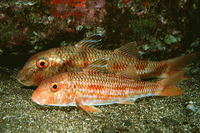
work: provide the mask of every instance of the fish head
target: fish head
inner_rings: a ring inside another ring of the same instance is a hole
[[[61,74],[59,74],[52,76],[51,77],[44,80],[33,93],[31,99],[36,103],[40,105],[45,105],[62,106],[67,106],[72,102],[74,98],[74,94],[72,89],[67,81],[67,76],[65,79],[65,74],[64,76],[62,72]],[[65,80],[62,80],[63,79]]]
[[[59,72],[61,67],[62,61],[59,56],[59,51],[55,48],[53,49],[47,50],[34,55],[31,57],[29,59],[20,71],[17,77],[17,80],[22,84],[28,86],[38,86],[41,82],[43,80]]]

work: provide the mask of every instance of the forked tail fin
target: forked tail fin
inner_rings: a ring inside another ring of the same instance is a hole
[[[183,92],[180,88],[177,87],[174,87],[174,85],[175,85],[180,81],[181,81],[184,76],[185,69],[183,69],[183,70],[176,73],[171,76],[160,81],[163,86],[163,88],[159,94],[157,95],[162,96],[175,96],[182,95],[184,94],[184,90]]]
[[[168,64],[170,67],[169,71],[169,75],[172,75],[178,71],[180,71],[187,66],[187,65],[191,60],[195,58],[197,54],[196,53],[192,53],[192,54],[185,55],[185,56],[178,57],[171,59],[167,60]]]

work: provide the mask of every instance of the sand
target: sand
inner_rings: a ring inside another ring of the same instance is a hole
[[[88,114],[75,107],[66,107],[44,106],[38,105],[31,100],[31,96],[36,87],[26,87],[22,85],[16,80],[16,76],[20,68],[9,69],[5,68],[1,68],[1,70],[7,69],[6,71],[0,71],[0,98],[1,96],[0,105],[0,132],[75,132],[115,133],[120,132],[188,132],[195,133],[200,131],[200,97],[199,84],[200,78],[199,74],[193,74],[192,79],[185,81],[181,81],[177,86],[181,88],[185,93],[185,95],[173,97],[149,97],[137,99],[134,105],[118,105],[118,104],[102,106],[97,106],[103,112],[99,113],[92,113],[95,118],[91,119]],[[196,68],[199,72],[199,68]]]

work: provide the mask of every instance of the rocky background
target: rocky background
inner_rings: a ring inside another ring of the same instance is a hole
[[[64,46],[73,45],[82,39],[92,34],[103,33],[103,49],[114,49],[133,41],[137,42],[138,48],[144,59],[157,60],[167,59],[191,53],[198,53],[200,49],[200,0],[114,0],[18,0],[0,0],[0,7],[0,99],[0,132],[95,132],[99,133],[136,132],[187,132],[196,133],[200,131],[199,125],[200,115],[200,93],[199,89],[200,73],[200,58],[197,58],[186,68],[192,78],[191,80],[183,81],[178,86],[187,94],[177,97],[150,97],[138,99],[134,105],[110,105],[97,107],[103,111],[92,120],[85,112],[73,107],[63,107],[41,106],[37,105],[30,99],[31,95],[36,88],[25,87],[16,80],[16,75],[31,55],[50,48]]]
[[[6,1],[2,0],[0,6],[0,55],[5,56],[18,55],[16,56],[33,54],[50,48],[68,45],[72,45],[89,35],[99,33],[103,33],[104,39],[104,48],[111,49],[117,48],[124,44],[132,41],[136,41],[142,54],[153,54],[157,53],[161,56],[163,52],[169,55],[176,53],[190,53],[199,51],[200,47],[199,43],[200,41],[200,16],[200,0],[151,0],[146,1],[142,0],[92,0],[44,0],[40,1],[26,0]]]

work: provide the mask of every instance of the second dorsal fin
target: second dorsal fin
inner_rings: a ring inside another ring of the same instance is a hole
[[[114,52],[124,55],[125,55],[139,59],[142,59],[142,57],[140,53],[138,53],[138,49],[137,48],[135,40],[134,42],[131,42],[121,47],[114,50]]]
[[[76,44],[75,46],[81,48],[101,48],[102,47],[101,42],[102,44],[102,35],[100,34],[96,34],[91,36],[90,36],[86,38],[85,38]]]

